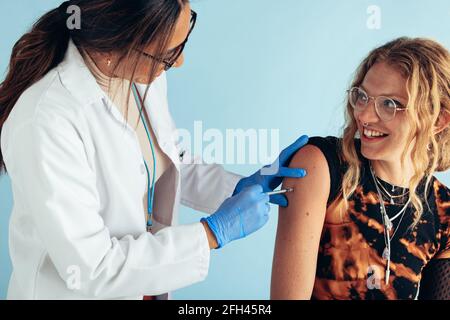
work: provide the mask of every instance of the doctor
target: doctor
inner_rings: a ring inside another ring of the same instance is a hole
[[[165,71],[182,65],[184,47],[197,19],[187,0],[72,0],[47,13],[16,44],[13,50],[8,73],[0,88],[1,168],[8,172],[11,179],[14,203],[10,224],[10,253],[13,269],[8,292],[8,299],[117,299],[168,298],[168,292],[205,279],[209,269],[210,249],[223,247],[231,241],[242,238],[261,228],[268,220],[269,202],[286,207],[287,201],[283,195],[269,196],[264,193],[278,187],[284,177],[300,178],[305,175],[304,170],[286,168],[292,155],[308,141],[304,136],[282,152],[275,165],[280,167],[273,175],[265,175],[260,171],[246,178],[224,171],[220,165],[196,164],[176,143],[176,130],[168,109]],[[197,223],[176,226],[179,203],[211,215]],[[70,12],[81,13],[81,28],[69,28]]]

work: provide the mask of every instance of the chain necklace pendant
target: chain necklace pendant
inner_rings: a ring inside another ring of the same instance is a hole
[[[388,260],[390,255],[390,252],[388,248],[386,246],[384,250],[383,249],[382,257],[384,260]]]
[[[396,186],[392,185],[392,190],[390,191],[395,192],[395,187]]]
[[[393,205],[394,205],[394,201],[393,198],[390,198],[390,204]]]
[[[386,227],[389,233],[392,230],[393,226],[393,225],[388,216],[386,215],[385,214],[386,226]]]

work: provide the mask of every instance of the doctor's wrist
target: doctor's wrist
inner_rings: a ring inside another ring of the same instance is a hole
[[[201,220],[201,222],[206,232],[209,245],[210,249],[214,249],[218,248],[218,243],[216,238],[209,226],[206,220]]]

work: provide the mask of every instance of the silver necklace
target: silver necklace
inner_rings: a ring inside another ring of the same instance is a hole
[[[375,176],[376,182],[381,189],[382,189],[389,199],[390,204],[395,205],[394,199],[399,198],[404,198],[409,192],[409,190],[408,190],[402,194],[398,195],[392,195],[386,190],[381,182],[378,177]],[[395,186],[392,185],[392,191],[394,192],[395,190]]]
[[[386,265],[385,278],[385,282],[386,286],[389,282],[390,270],[391,245],[391,241],[395,235],[400,225],[402,220],[410,201],[409,200],[394,218],[390,219],[387,213],[382,196],[380,189],[378,186],[373,169],[371,164],[369,164],[372,177],[379,197],[380,205],[380,211],[382,218],[384,230],[384,234],[385,248],[382,254],[382,258],[387,261]],[[391,238],[390,233],[393,227],[392,221],[400,215],[402,216],[397,227],[394,232]]]
[[[396,219],[401,215],[402,215],[402,218],[410,202],[410,200],[409,198],[407,202],[404,206],[394,217],[388,219],[392,222]],[[399,223],[400,225],[401,221],[401,219]]]

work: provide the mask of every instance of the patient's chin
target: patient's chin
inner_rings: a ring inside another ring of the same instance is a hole
[[[371,148],[366,148],[363,146],[361,146],[361,153],[363,156],[365,158],[372,161],[377,160],[383,160],[383,157],[382,152],[374,150]]]

